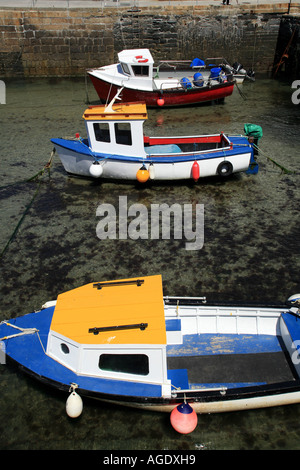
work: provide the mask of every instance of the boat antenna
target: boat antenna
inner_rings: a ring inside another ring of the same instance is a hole
[[[116,100],[121,100],[121,98],[119,96],[122,91],[124,87],[123,87],[119,89],[118,90],[116,94],[109,104],[106,106],[104,112],[115,113],[113,112],[117,112],[112,109],[112,107],[113,105]]]

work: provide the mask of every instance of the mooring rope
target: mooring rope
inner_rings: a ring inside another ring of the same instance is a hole
[[[278,166],[282,171],[283,173],[288,174],[296,174],[296,172],[291,170],[289,170],[283,166],[267,155],[262,151],[260,147],[259,147],[253,143],[253,147],[266,158],[271,161],[274,165]]]
[[[18,333],[0,338],[0,341],[13,338],[16,337],[28,334],[32,334],[37,332],[39,331],[35,328],[22,328],[12,324],[7,321],[3,320],[0,324],[5,324],[20,331],[20,333]]]
[[[41,184],[41,180],[40,180],[35,192],[30,202],[25,209],[11,236],[0,254],[0,259],[2,258],[7,249],[9,245],[13,239],[19,228],[24,219],[32,205],[39,191]],[[50,158],[44,167],[40,171],[30,178],[21,182],[30,182],[36,180],[41,176],[43,176],[44,172],[47,170],[50,177],[50,170],[55,152],[55,148],[51,153]],[[15,184],[19,184],[20,182],[18,183],[12,183]],[[12,185],[7,185],[10,186]]]
[[[241,97],[245,100],[247,100],[247,97],[242,91],[239,87],[237,82],[235,80],[235,84]]]
[[[39,334],[39,330],[35,328],[22,328],[10,323],[6,320],[0,322],[0,326],[2,324],[6,324],[6,325],[16,329],[20,331],[19,333],[14,334],[0,338],[0,341],[6,340],[25,335],[34,334],[36,333],[38,337],[39,341],[44,352],[46,355],[46,352],[42,342]]]

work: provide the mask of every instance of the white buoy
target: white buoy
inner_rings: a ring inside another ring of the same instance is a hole
[[[89,171],[90,175],[96,178],[98,178],[102,175],[103,171],[103,168],[101,164],[98,164],[100,163],[96,161],[92,163],[89,169]]]
[[[68,416],[72,418],[76,418],[80,416],[82,412],[83,408],[83,403],[81,398],[73,389],[66,402],[66,411]]]
[[[155,179],[155,172],[153,163],[150,163],[148,170],[149,172],[150,178],[151,180]]]

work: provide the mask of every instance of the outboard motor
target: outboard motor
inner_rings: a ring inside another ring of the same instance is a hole
[[[249,69],[246,74],[247,76],[248,77],[254,79],[255,77],[255,72],[251,69]]]
[[[233,67],[233,68],[236,73],[240,71],[242,68],[243,70],[243,67],[240,63],[236,62],[235,62],[232,67]]]
[[[262,138],[263,134],[263,132],[261,126],[253,124],[247,123],[244,126],[244,131],[246,136],[248,136],[248,139],[250,143],[254,143],[254,155],[258,155],[257,147],[258,149],[258,141]]]
[[[300,294],[294,294],[287,299],[286,304],[289,306],[295,306],[300,307]]]
[[[289,308],[290,306],[290,312],[296,315],[299,315],[300,317],[300,294],[294,294],[287,299],[286,303]]]

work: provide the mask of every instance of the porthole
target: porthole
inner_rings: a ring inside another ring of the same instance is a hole
[[[65,343],[61,343],[61,349],[64,354],[69,354],[70,350],[69,352],[69,348]]]

